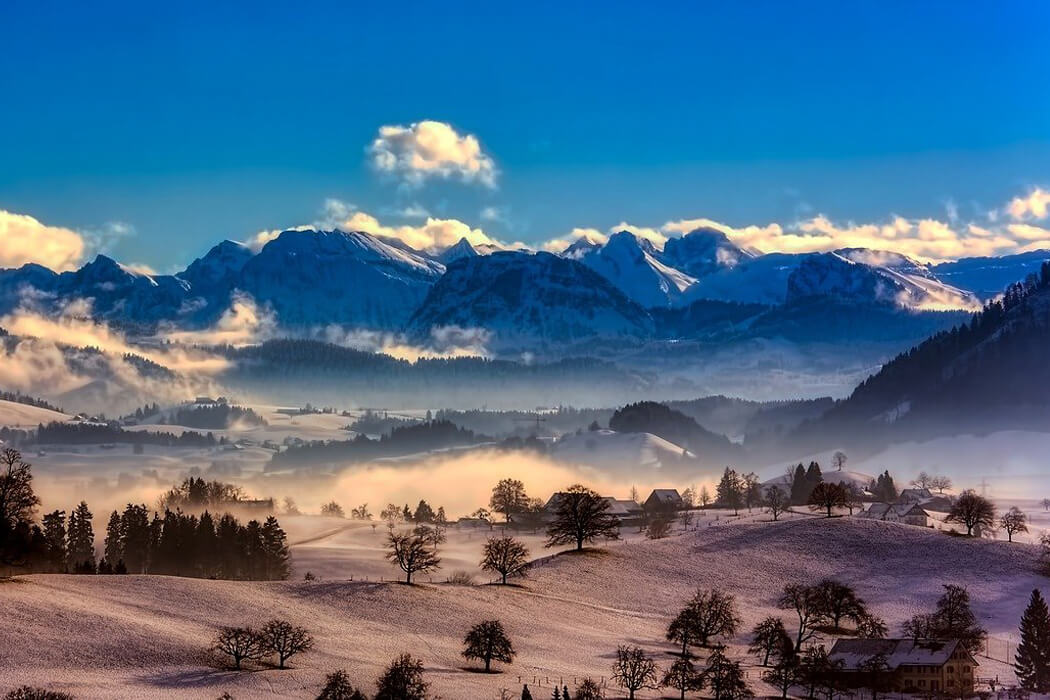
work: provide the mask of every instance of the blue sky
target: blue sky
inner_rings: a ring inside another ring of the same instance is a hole
[[[711,219],[731,227],[791,225],[822,214],[840,231],[860,224],[931,219],[994,228],[1007,202],[1050,185],[1050,4],[1036,2],[702,3],[505,4],[501,3],[340,3],[184,5],[9,2],[0,9],[5,39],[0,66],[0,209],[82,234],[92,248],[165,271],[181,266],[219,240],[317,221],[328,198],[352,204],[387,227],[418,226],[425,220],[400,214],[425,211],[437,219],[457,219],[495,239],[539,244],[581,227],[605,231],[621,222],[655,228],[680,219]],[[462,137],[474,136],[493,173],[489,182],[459,174],[414,179],[377,169],[370,147],[382,126],[417,124],[425,119],[449,124]],[[1015,220],[1045,226],[1035,211]]]

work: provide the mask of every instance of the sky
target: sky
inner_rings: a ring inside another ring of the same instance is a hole
[[[1050,50],[1050,5],[1040,2],[753,2],[745,3],[298,3],[3,3],[0,12],[0,267],[34,261],[69,270],[99,252],[161,272],[175,272],[221,239],[264,240],[268,232],[301,225],[352,226],[433,249],[466,237],[557,250],[576,237],[629,228],[658,242],[700,224],[719,226],[740,243],[764,250],[826,249],[852,243],[897,250],[931,261],[1050,246]]]

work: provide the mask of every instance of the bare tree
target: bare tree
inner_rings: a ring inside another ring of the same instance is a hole
[[[14,530],[21,523],[28,523],[32,521],[36,508],[40,504],[40,500],[33,491],[31,465],[23,460],[21,453],[13,449],[4,449],[0,454],[0,563],[19,563],[21,552],[8,551],[6,536]]]
[[[974,528],[990,528],[994,526],[996,513],[995,508],[991,501],[977,494],[972,490],[967,490],[961,494],[951,508],[944,522],[957,522],[964,525],[967,529],[967,535],[972,537]]]
[[[672,621],[668,629],[667,638],[682,645],[682,655],[687,656],[689,645],[709,646],[713,637],[730,636],[735,633],[741,622],[736,610],[735,599],[732,594],[713,589],[708,590],[698,589],[693,597]]]
[[[707,486],[703,485],[700,490],[699,494],[698,499],[700,503],[701,507],[706,509],[708,505],[712,502],[712,498]]]
[[[944,491],[952,488],[953,482],[949,477],[943,476],[933,476],[930,480],[929,488],[943,495]]]
[[[1042,499],[1041,504],[1044,508],[1045,511],[1050,511],[1050,498],[1046,498]]]
[[[794,610],[797,616],[798,626],[795,642],[795,652],[801,651],[802,645],[814,636],[815,632],[814,626],[819,623],[821,616],[821,606],[819,598],[814,588],[797,584],[790,584],[785,586],[778,602],[778,608],[789,610]]]
[[[684,700],[686,692],[703,690],[704,684],[704,678],[702,673],[697,669],[689,658],[683,657],[675,660],[671,666],[665,673],[661,682],[662,686],[679,690],[681,699]]]
[[[550,547],[574,543],[577,551],[582,550],[585,542],[590,542],[600,537],[611,539],[619,539],[619,520],[607,512],[609,503],[596,492],[577,483],[560,494],[554,518],[547,529],[548,540],[545,546]]]
[[[321,506],[321,515],[328,517],[344,518],[345,514],[341,506],[334,500]]]
[[[474,659],[483,661],[486,673],[491,672],[491,661],[497,661],[508,664],[512,663],[515,653],[512,644],[499,620],[491,620],[479,623],[473,626],[467,634],[464,640],[465,648],[462,655],[469,660]]]
[[[423,662],[405,653],[395,659],[385,670],[376,682],[377,690],[374,700],[426,700],[429,684],[423,678]]]
[[[930,489],[933,477],[930,476],[925,470],[919,472],[915,479],[910,482],[913,487],[924,489]]]
[[[1026,515],[1018,508],[1015,506],[1002,515],[999,521],[1000,527],[1008,533],[1008,541],[1012,542],[1013,535],[1019,532],[1028,532],[1027,521]]]
[[[366,696],[358,689],[353,686],[350,682],[349,677],[345,670],[338,670],[327,675],[325,679],[325,684],[316,700],[367,700]]]
[[[708,666],[704,675],[715,700],[738,700],[754,696],[747,685],[744,672],[739,662],[729,660],[721,650],[717,650],[708,658]]]
[[[258,634],[249,627],[224,627],[217,638],[213,648],[217,651],[231,657],[234,664],[234,668],[239,670],[243,661],[261,659],[265,652],[262,641]]]
[[[849,619],[857,623],[869,614],[865,603],[856,593],[853,588],[848,585],[832,579],[824,579],[814,587],[813,592],[817,602],[819,615],[831,623],[834,629],[840,630],[843,619]]]
[[[277,655],[279,668],[284,668],[287,661],[295,655],[310,650],[313,646],[313,640],[304,627],[294,626],[286,620],[272,619],[258,633],[264,651]]]
[[[411,585],[413,573],[425,573],[440,568],[440,559],[431,548],[431,544],[424,536],[417,534],[399,534],[391,531],[388,536],[388,550],[385,555],[388,560],[398,565],[406,574],[406,583]]]
[[[787,511],[790,506],[790,500],[789,495],[777,486],[773,485],[766,490],[765,505],[766,509],[771,515],[774,521],[778,520],[779,515]]]
[[[522,542],[512,537],[506,536],[489,538],[483,547],[483,555],[480,565],[483,570],[496,572],[501,575],[501,584],[506,585],[508,576],[514,574],[525,576],[530,566],[529,551]]]
[[[655,663],[641,648],[622,645],[617,648],[617,658],[613,666],[613,679],[621,687],[627,690],[629,700],[634,700],[636,691],[643,689],[656,689],[658,682]]]
[[[832,482],[820,482],[814,488],[810,495],[809,504],[812,510],[826,510],[826,517],[832,517],[834,507],[846,507],[846,493],[844,488],[841,484]]]
[[[525,510],[528,506],[529,501],[523,481],[507,478],[499,481],[492,491],[490,502],[491,511],[503,514],[507,523],[512,522],[515,514]]]
[[[762,657],[761,666],[768,666],[771,657],[775,657],[787,644],[793,649],[793,642],[787,633],[782,620],[778,617],[768,616],[753,629],[753,637],[748,651]]]
[[[649,539],[661,539],[667,537],[670,532],[672,524],[672,516],[665,512],[657,512],[649,521],[646,530],[646,537]]]
[[[832,457],[832,466],[838,471],[842,471],[846,464],[848,459],[847,455],[841,451],[836,451]]]
[[[371,520],[373,517],[372,513],[369,511],[367,502],[351,509],[351,517],[356,520]]]

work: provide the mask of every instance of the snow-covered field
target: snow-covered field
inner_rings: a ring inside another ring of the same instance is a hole
[[[1047,582],[1035,572],[1038,550],[1028,545],[955,538],[926,529],[855,519],[801,518],[775,524],[753,520],[698,530],[657,541],[636,540],[595,553],[558,556],[537,567],[523,587],[459,586],[437,583],[414,586],[340,579],[332,572],[321,580],[268,583],[229,582],[157,577],[28,576],[1,585],[0,690],[27,682],[65,689],[81,697],[162,697],[213,698],[228,690],[234,697],[314,697],[326,672],[345,667],[356,684],[369,686],[383,665],[403,650],[422,658],[434,692],[445,698],[498,698],[501,687],[520,693],[519,675],[540,699],[551,694],[548,679],[568,682],[585,675],[608,679],[614,647],[621,643],[639,644],[667,665],[672,647],[662,639],[670,618],[697,586],[722,588],[736,593],[745,625],[729,648],[732,656],[745,657],[746,631],[766,614],[782,614],[790,629],[792,616],[775,608],[776,594],[786,582],[808,583],[829,575],[850,582],[894,631],[909,615],[932,608],[943,582],[967,585],[977,614],[993,636],[1013,637],[1029,591]],[[262,667],[240,673],[216,668],[202,652],[220,625],[258,623],[279,615],[311,629],[317,650],[295,659],[291,671]],[[473,622],[501,618],[515,642],[519,658],[503,673],[490,676],[469,672],[460,654],[462,636]],[[983,661],[978,675],[1010,680],[1006,665]],[[750,659],[749,679],[759,694],[768,693]],[[308,556],[309,545],[299,545],[293,556]]]

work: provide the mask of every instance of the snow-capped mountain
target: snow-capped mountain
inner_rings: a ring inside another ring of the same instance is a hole
[[[334,231],[291,230],[283,232],[244,264],[236,279],[236,289],[251,295],[256,302],[272,307],[281,326],[299,328],[331,324],[347,325],[375,329],[395,329],[400,327],[422,301],[430,287],[444,272],[444,266],[436,261],[387,244],[366,233]]]
[[[709,275],[723,270],[732,269],[756,257],[755,253],[743,249],[734,244],[724,232],[711,228],[701,227],[679,238],[671,238],[665,244],[661,258],[664,263],[697,279],[701,279]]]
[[[189,283],[196,293],[220,287],[229,287],[254,253],[250,248],[242,243],[229,240],[225,240],[212,248],[203,256],[194,260],[183,272],[176,274],[179,278]]]
[[[411,337],[421,342],[429,339],[432,329],[453,326],[488,330],[491,334],[493,347],[537,348],[598,338],[644,338],[653,334],[653,321],[645,311],[602,277],[580,262],[548,253],[495,252],[490,255],[463,258],[451,264],[409,321],[408,330]]]
[[[0,271],[0,312],[8,313],[22,306],[29,306],[44,312],[52,312],[74,301],[88,301],[94,316],[119,323],[139,323],[174,317],[178,314],[189,288],[187,283],[171,275],[149,275],[129,268],[104,255],[99,255],[78,270],[58,274],[38,265],[26,265],[18,269]]]
[[[443,264],[447,265],[455,261],[465,257],[477,257],[479,254],[466,238],[461,238],[457,243],[449,247],[435,257]]]
[[[564,252],[563,256],[579,261],[599,274],[614,285],[627,296],[645,308],[654,308],[680,305],[687,300],[687,291],[696,283],[696,279],[661,262],[659,250],[649,241],[626,231],[622,231],[612,235],[605,245],[597,245],[584,238],[577,241]]]
[[[931,272],[937,279],[961,289],[969,290],[982,299],[988,299],[1001,294],[1007,285],[1024,279],[1029,275],[1039,273],[1042,263],[1050,259],[1050,250],[1036,250],[1023,253],[998,257],[983,257],[967,258],[952,262],[941,263],[931,267]]]
[[[843,249],[836,252],[810,255],[804,258],[788,278],[786,302],[791,303],[815,297],[827,297],[859,303],[890,303],[904,308],[938,310],[968,308],[979,309],[979,303],[974,295],[939,282],[924,265],[899,254],[861,249]]]

